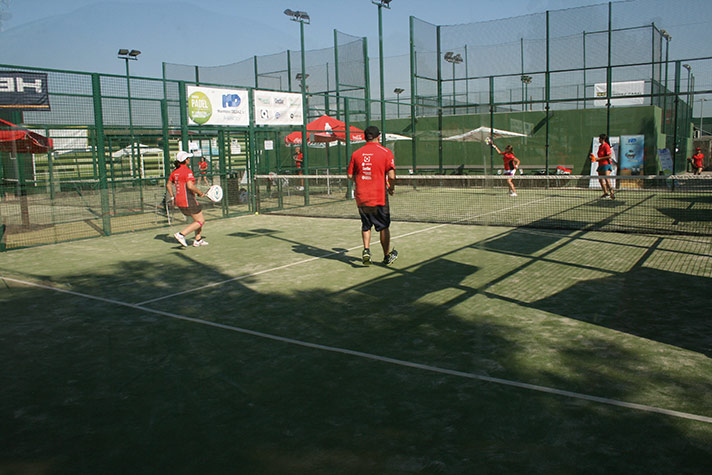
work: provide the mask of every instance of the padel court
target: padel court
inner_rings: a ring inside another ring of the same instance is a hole
[[[359,220],[262,215],[208,221],[204,231],[210,246],[181,248],[171,236],[182,225],[14,251],[0,255],[2,318],[0,329],[2,442],[0,470],[10,473],[118,472],[235,473],[470,473],[514,472],[573,473],[606,471],[699,473],[712,456],[712,351],[709,286],[712,273],[712,239],[705,237],[402,222],[392,224],[393,245],[401,255],[391,267],[361,265]],[[381,260],[382,252],[374,236],[374,261]]]

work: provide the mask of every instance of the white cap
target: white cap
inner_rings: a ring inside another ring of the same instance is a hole
[[[193,157],[193,155],[194,154],[183,151],[179,151],[176,155],[176,160],[179,162],[184,162],[189,158]]]

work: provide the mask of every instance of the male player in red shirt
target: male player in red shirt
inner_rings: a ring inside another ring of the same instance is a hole
[[[690,160],[692,164],[693,172],[696,175],[700,175],[702,171],[703,167],[704,156],[701,152],[700,147],[696,147],[696,154],[692,156],[689,160]]]
[[[187,226],[181,231],[174,234],[175,239],[183,246],[187,247],[185,236],[191,232],[195,231],[195,239],[192,246],[197,247],[209,244],[201,236],[203,226],[205,222],[201,206],[196,199],[196,195],[201,197],[205,195],[196,187],[193,173],[189,166],[189,161],[193,154],[183,151],[179,151],[176,155],[175,165],[176,169],[171,174],[166,185],[167,191],[171,201],[175,199],[175,204],[185,216],[189,216],[193,218],[193,222]],[[175,194],[174,196],[173,185],[175,188]]]
[[[365,129],[364,133],[367,143],[353,153],[347,171],[348,178],[355,182],[355,197],[362,224],[362,235],[364,248],[361,259],[366,266],[371,264],[370,242],[372,226],[380,234],[380,241],[384,254],[383,264],[388,265],[394,262],[399,255],[395,249],[390,250],[390,213],[387,194],[393,195],[395,187],[395,168],[393,152],[379,144],[380,130],[375,126],[370,126]]]

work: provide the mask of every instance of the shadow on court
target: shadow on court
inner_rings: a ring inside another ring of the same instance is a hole
[[[380,356],[461,372],[550,386],[623,400],[636,399],[638,383],[629,376],[643,373],[641,380],[678,389],[710,385],[656,366],[640,371],[641,356],[624,342],[592,333],[588,341],[606,346],[606,355],[573,339],[573,335],[590,329],[557,327],[558,336],[543,332],[548,322],[525,305],[516,308],[466,283],[485,267],[459,259],[457,251],[474,250],[476,242],[457,250],[384,270],[375,268],[374,276],[346,286],[345,276],[341,265],[307,282],[294,282],[304,274],[286,274],[277,290],[265,290],[256,278],[238,280],[181,252],[178,259],[144,257],[118,263],[111,273],[65,276],[63,282],[71,282],[72,294],[8,283],[0,292],[5,307],[0,328],[0,359],[9,363],[0,375],[0,422],[3,426],[0,472],[9,467],[46,467],[49,472],[98,473],[117,472],[178,473],[425,473],[518,472],[565,473],[619,470],[623,472],[699,471],[712,455],[709,427],[669,417],[541,393],[387,361]],[[269,233],[252,233],[291,244],[306,255],[329,252]],[[120,305],[173,293],[186,292],[144,306]],[[688,406],[706,408],[704,391]],[[615,371],[608,371],[609,354],[615,354]],[[533,307],[558,307],[544,299]],[[193,291],[209,282],[225,284]]]

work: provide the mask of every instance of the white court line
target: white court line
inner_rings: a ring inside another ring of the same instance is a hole
[[[204,320],[145,307],[138,305],[63,289],[56,288],[51,286],[0,276],[0,279],[28,286],[40,288],[130,308],[141,311],[189,322],[294,345],[328,352],[337,353],[430,372],[498,384],[561,396],[647,412],[654,413],[706,423],[712,423],[712,417],[682,412],[646,405],[628,402],[526,383],[459,371],[418,363],[342,348],[307,342]]]
[[[328,253],[276,267],[208,284],[183,291],[140,302],[135,305],[143,305],[187,294],[233,282],[275,271],[314,261],[315,260],[352,251],[361,247],[360,245],[341,251],[333,251]],[[394,240],[425,232],[471,219],[478,218],[492,214],[507,211],[519,207],[535,203],[549,199],[551,197],[546,197],[540,199],[481,214],[473,216],[469,216],[453,222],[439,224],[390,238]]]

